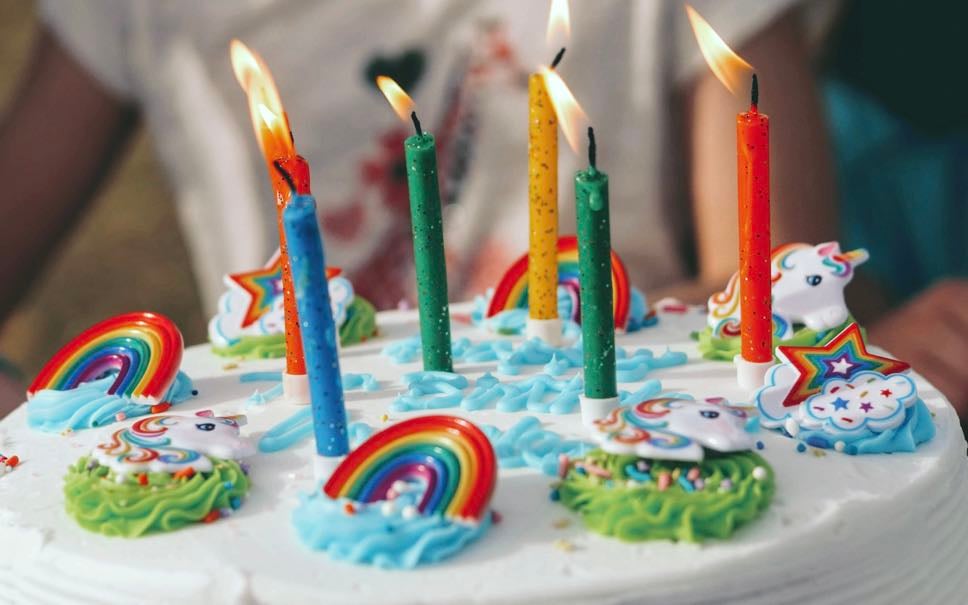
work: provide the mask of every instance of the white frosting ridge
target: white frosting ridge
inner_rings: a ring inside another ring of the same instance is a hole
[[[775,469],[777,486],[773,507],[730,539],[697,545],[653,542],[632,545],[588,533],[574,515],[548,498],[549,479],[527,469],[502,470],[492,505],[503,517],[481,540],[445,563],[404,573],[335,563],[322,554],[304,549],[288,523],[299,494],[312,486],[311,443],[250,459],[252,488],[244,506],[229,519],[136,540],[103,537],[80,529],[63,511],[62,478],[68,465],[87,453],[104,434],[89,430],[66,437],[29,431],[22,406],[0,424],[8,438],[4,453],[20,455],[22,465],[0,480],[0,549],[14,554],[0,557],[0,603],[294,603],[450,603],[471,600],[492,603],[557,602],[760,603],[897,602],[924,605],[960,602],[968,592],[968,575],[962,570],[968,555],[968,461],[956,414],[935,389],[916,377],[924,403],[936,414],[937,436],[912,454],[850,456],[829,451],[824,456],[796,452],[794,441],[774,433],[762,433],[763,455]],[[262,406],[247,405],[247,395],[264,385],[239,383],[240,372],[281,369],[282,360],[253,361],[229,372],[204,346],[187,350],[183,368],[195,379],[200,396],[182,405],[181,414],[211,408],[217,415],[248,414],[243,434],[255,437],[299,409],[278,401]],[[691,363],[653,372],[667,390],[742,400],[731,364],[702,361],[687,332],[703,326],[703,314],[662,315],[659,326],[618,337],[618,347],[686,350]],[[350,419],[380,427],[403,373],[419,369],[419,363],[394,366],[378,355],[386,340],[416,334],[416,313],[381,313],[381,338],[342,351],[343,372],[371,372],[387,391],[346,393]],[[507,430],[521,418],[521,413],[446,411]],[[538,415],[545,427],[568,437],[582,436],[577,413],[564,416]],[[472,381],[497,364],[457,365]],[[455,337],[495,338],[471,328],[455,326]],[[560,539],[575,545],[571,552],[554,546]],[[554,528],[557,519],[572,519],[569,528]],[[391,413],[391,421],[420,413]],[[638,382],[621,386],[634,391]]]

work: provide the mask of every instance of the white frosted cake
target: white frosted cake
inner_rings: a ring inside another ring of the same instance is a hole
[[[770,508],[727,538],[694,544],[661,540],[631,544],[587,531],[580,517],[549,497],[554,479],[528,466],[501,469],[490,508],[500,515],[485,534],[449,559],[410,570],[390,570],[344,563],[303,546],[290,521],[302,494],[314,490],[312,437],[275,453],[260,453],[247,459],[251,488],[243,504],[228,518],[134,539],[107,537],[84,530],[65,512],[64,477],[68,466],[91,452],[107,432],[126,424],[61,434],[29,429],[25,405],[0,422],[0,453],[17,453],[21,463],[0,479],[0,604],[80,603],[452,603],[472,601],[493,603],[578,602],[611,603],[820,603],[839,602],[956,603],[968,596],[968,577],[963,573],[968,554],[968,465],[965,442],[954,410],[935,389],[914,376],[937,430],[933,438],[908,454],[854,455],[806,446],[776,431],[759,431],[757,453],[770,464],[776,480]],[[209,409],[217,416],[247,415],[241,434],[257,441],[268,430],[299,410],[292,404],[250,395],[273,388],[272,382],[241,382],[242,373],[281,371],[283,360],[234,362],[212,355],[208,345],[187,348],[180,368],[192,378],[199,395],[171,409],[185,415]],[[688,354],[687,364],[655,369],[620,388],[633,392],[656,378],[664,391],[745,402],[750,394],[739,391],[731,364],[702,360],[689,333],[702,329],[705,315],[691,309],[684,313],[660,313],[658,324],[632,334],[618,334],[617,345],[629,350],[649,348],[659,357],[667,348]],[[404,391],[402,375],[421,369],[419,361],[396,364],[381,352],[386,345],[417,334],[416,313],[394,312],[378,314],[379,337],[340,352],[343,374],[371,374],[379,388],[345,393],[351,423],[377,430],[425,412],[392,411],[391,402]],[[506,431],[530,414],[539,418],[542,429],[568,439],[588,440],[576,409],[569,413],[502,412],[488,405],[475,412],[458,407],[438,410]],[[473,381],[488,371],[502,378],[498,362],[457,362],[456,371]],[[455,323],[454,336],[476,342],[499,338],[476,327]],[[559,374],[565,380],[579,371],[572,368]],[[541,371],[540,366],[527,369],[519,378]]]

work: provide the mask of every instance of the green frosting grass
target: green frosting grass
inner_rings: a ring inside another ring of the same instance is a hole
[[[688,491],[675,480],[662,492],[655,481],[627,485],[629,478],[625,468],[639,460],[636,456],[608,454],[600,450],[594,450],[585,458],[611,473],[611,479],[582,474],[573,465],[557,489],[561,502],[581,515],[587,527],[593,531],[625,541],[665,540],[699,542],[711,538],[726,539],[739,527],[755,518],[769,506],[775,488],[773,471],[762,457],[752,452],[722,454],[708,451],[703,462],[650,461],[652,478],[657,478],[664,472],[672,473],[677,469],[683,475],[697,465],[705,484],[701,490]],[[767,474],[761,479],[754,479],[752,470],[761,466]],[[729,490],[721,489],[722,481],[727,478],[733,483]]]
[[[68,469],[64,487],[66,510],[84,529],[109,536],[133,538],[155,533],[174,531],[186,525],[206,520],[213,511],[238,508],[250,485],[248,478],[237,462],[212,458],[214,467],[211,473],[197,473],[189,479],[177,479],[166,473],[147,473],[147,485],[140,485],[137,476],[128,477],[121,483],[116,482],[114,473],[106,466],[89,466],[91,458],[84,456]]]
[[[232,345],[224,347],[212,346],[212,352],[219,356],[247,359],[257,359],[280,358],[285,357],[285,338],[283,333],[260,336],[244,336]],[[347,319],[340,327],[339,332],[341,345],[346,346],[362,342],[375,335],[377,331],[376,322],[376,311],[372,304],[357,295],[347,310]]]
[[[699,341],[697,346],[704,359],[715,361],[727,361],[732,362],[741,351],[741,337],[735,337],[721,338],[713,336],[711,327],[708,326],[701,331],[692,333],[692,339]],[[805,327],[796,330],[791,338],[782,341],[774,337],[773,342],[774,350],[777,345],[794,346],[817,346],[825,344],[831,340],[850,324],[855,321],[851,316],[845,323],[833,329],[818,332]]]

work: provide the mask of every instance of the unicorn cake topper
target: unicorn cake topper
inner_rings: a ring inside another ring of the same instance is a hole
[[[794,336],[794,325],[801,325],[818,332],[836,328],[846,322],[849,316],[843,292],[847,284],[852,280],[855,268],[868,260],[868,253],[864,249],[842,252],[838,242],[828,242],[813,246],[801,243],[787,244],[776,248],[772,254],[772,307],[775,337],[782,341]],[[740,286],[737,272],[731,277],[724,291],[716,293],[709,300],[707,322],[715,338],[737,337],[740,333]]]
[[[191,467],[196,472],[210,472],[213,467],[212,458],[236,460],[252,454],[255,450],[247,441],[240,437],[239,429],[245,422],[245,416],[232,416],[220,417],[205,415],[198,416],[158,415],[142,419],[127,428],[115,431],[110,437],[110,441],[98,445],[92,453],[92,458],[121,476],[141,472],[164,472],[171,473]]]
[[[722,452],[749,450],[754,444],[750,430],[756,427],[744,410],[723,405],[721,399],[709,399],[702,401],[673,398],[659,398],[613,409],[606,418],[596,421],[592,428],[592,437],[603,451],[613,454],[627,454],[652,459],[701,461],[704,456],[704,448]]]

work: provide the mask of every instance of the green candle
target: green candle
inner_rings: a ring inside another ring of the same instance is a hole
[[[576,173],[575,180],[580,281],[580,304],[584,368],[584,392],[586,397],[600,399],[617,397],[615,359],[615,335],[614,331],[608,181],[608,176],[596,168],[596,149],[593,130],[589,126],[589,169]]]
[[[410,114],[417,132],[405,140],[405,151],[410,200],[415,268],[416,272],[419,316],[424,366],[425,371],[453,371],[447,282],[440,197],[439,193],[435,139],[431,134],[423,132],[415,112]]]

